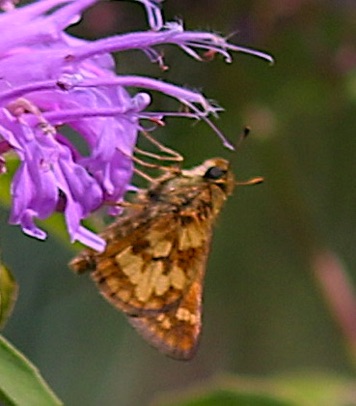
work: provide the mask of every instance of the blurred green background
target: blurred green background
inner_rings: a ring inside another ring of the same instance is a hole
[[[102,299],[88,277],[74,275],[66,266],[75,251],[52,235],[45,243],[25,237],[18,228],[7,226],[7,211],[1,213],[1,243],[4,260],[12,269],[20,285],[18,304],[3,334],[35,363],[54,390],[67,405],[144,405],[170,390],[179,391],[209,382],[225,373],[255,377],[288,376],[296,373],[307,378],[312,370],[351,378],[355,377],[356,355],[356,304],[352,292],[356,278],[356,24],[356,3],[352,0],[308,1],[304,0],[238,1],[168,0],[163,3],[166,20],[182,16],[188,29],[209,29],[226,35],[237,32],[230,41],[269,52],[277,60],[274,66],[244,54],[234,54],[234,64],[227,64],[219,58],[210,63],[198,63],[171,46],[163,51],[170,71],[163,73],[137,51],[117,57],[119,73],[146,74],[179,84],[203,90],[205,95],[219,102],[227,110],[219,117],[218,126],[231,140],[235,140],[243,127],[249,124],[253,133],[235,155],[224,149],[219,140],[205,124],[171,119],[160,133],[160,139],[183,154],[188,168],[211,156],[223,156],[233,160],[236,176],[242,180],[255,176],[265,176],[265,184],[255,187],[237,188],[225,208],[217,224],[205,282],[203,334],[198,354],[192,362],[179,362],[168,359],[146,344],[130,327],[123,316]],[[85,14],[85,20],[71,30],[72,34],[92,38],[145,28],[145,16],[141,5],[123,2],[104,2]],[[171,102],[159,96],[154,107],[167,110]]]

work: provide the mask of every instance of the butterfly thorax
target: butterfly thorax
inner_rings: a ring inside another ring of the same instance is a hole
[[[227,161],[220,158],[214,158],[206,161],[201,165],[189,170],[184,170],[179,174],[163,182],[153,183],[151,187],[138,197],[137,200],[152,208],[153,214],[158,210],[166,208],[182,214],[195,211],[202,214],[211,215],[214,217],[218,214],[226,198],[231,194],[235,184],[235,181],[232,173],[229,169]]]

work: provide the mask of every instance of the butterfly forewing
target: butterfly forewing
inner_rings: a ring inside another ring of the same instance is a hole
[[[92,274],[92,278],[98,285],[103,295],[112,303],[127,313],[135,316],[166,311],[178,303],[196,277],[200,263],[199,258],[202,254],[208,236],[205,234],[201,236],[200,246],[196,250],[186,249],[183,256],[180,247],[182,238],[181,234],[185,229],[181,227],[181,217],[175,213],[163,213],[159,218],[141,225],[119,246],[114,242],[109,241],[107,250],[112,253],[111,255],[103,254],[96,257],[96,267]],[[129,218],[119,222],[115,227],[124,228]]]
[[[201,330],[202,319],[202,298],[203,280],[205,267],[203,262],[196,279],[190,286],[183,297],[178,306],[154,316],[134,317],[129,317],[128,320],[143,337],[155,347],[170,357],[181,360],[189,360],[195,355]]]
[[[212,225],[224,201],[233,188],[234,181],[226,160],[215,158],[207,161],[195,168],[183,171],[162,182],[156,182],[147,190],[140,194],[129,208],[102,235],[107,242],[106,250],[100,254],[87,249],[70,263],[71,267],[77,272],[89,270],[100,291],[107,300],[127,315],[129,321],[144,338],[161,351],[175,359],[189,359],[194,355],[201,329],[201,309],[203,280],[210,243]]]

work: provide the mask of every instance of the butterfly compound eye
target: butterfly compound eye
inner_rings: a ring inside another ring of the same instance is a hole
[[[204,178],[213,180],[217,180],[222,178],[226,173],[226,170],[224,170],[217,166],[213,166],[208,169],[204,175]]]

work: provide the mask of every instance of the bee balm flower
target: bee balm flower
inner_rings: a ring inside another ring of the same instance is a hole
[[[174,44],[197,60],[203,60],[198,51],[223,55],[227,62],[231,61],[230,51],[245,52],[271,60],[268,55],[230,44],[223,38],[213,33],[185,31],[181,23],[164,23],[159,7],[160,0],[135,0],[145,6],[151,30],[118,35],[94,41],[88,41],[71,36],[64,31],[70,25],[78,21],[83,10],[96,2],[95,0],[42,0],[15,9],[13,2],[2,0],[0,4],[4,11],[0,16],[1,35],[0,44],[0,173],[6,172],[6,160],[10,153],[18,155],[20,163],[12,180],[11,191],[12,200],[10,223],[20,225],[25,233],[39,239],[46,239],[46,233],[36,225],[36,219],[45,219],[58,209],[63,211],[71,241],[78,241],[98,251],[105,249],[105,242],[99,236],[85,228],[80,222],[106,203],[114,204],[120,202],[129,188],[133,170],[132,154],[143,120],[161,121],[167,116],[172,115],[205,120],[224,141],[228,145],[222,135],[209,120],[209,114],[215,114],[221,109],[212,105],[200,93],[147,77],[117,75],[111,53],[135,49],[141,50],[153,61],[164,67],[162,57],[155,49],[155,45]],[[155,90],[175,99],[187,107],[187,112],[150,112],[146,110],[152,99],[144,90]],[[69,127],[86,142],[88,151],[85,155],[61,132],[64,126]],[[129,87],[143,90],[132,97],[128,92]]]

